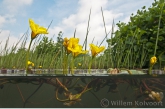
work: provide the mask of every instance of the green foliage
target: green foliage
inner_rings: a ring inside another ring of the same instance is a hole
[[[62,45],[63,40],[61,36],[61,32],[62,33],[61,31],[58,35],[56,44],[51,37],[51,39],[50,39],[46,36],[45,35],[36,47],[35,52],[37,52],[37,56],[46,55],[44,54],[49,54],[53,55],[57,53],[61,48],[61,43]]]
[[[51,38],[49,41],[48,37],[44,36],[42,40],[39,44],[39,45],[36,46],[36,51],[38,56],[40,56],[41,54],[44,55],[48,53],[53,53],[52,54],[56,52],[56,46],[53,40]],[[52,52],[50,52],[50,51],[51,51]]]
[[[130,21],[127,24],[122,22],[117,23],[118,30],[115,33],[115,37],[114,37],[111,39],[107,40],[108,43],[111,42],[111,45],[110,45],[113,49],[111,53],[116,56],[117,56],[116,53],[118,53],[122,52],[122,54],[120,54],[122,58],[122,63],[120,63],[120,67],[129,67],[133,68],[134,66],[132,65],[135,65],[137,67],[148,66],[148,62],[150,58],[150,57],[154,55],[155,44],[156,42],[156,38],[158,30],[158,26],[160,14],[164,1],[164,0],[157,1],[155,0],[151,7],[148,8],[148,11],[144,5],[141,10],[138,10],[136,15],[133,15],[133,13],[130,17]],[[165,21],[165,7],[163,7],[163,11],[161,19],[159,31],[157,51],[156,56],[158,56],[163,52],[165,51],[164,47],[165,47]],[[145,54],[149,54],[148,55],[146,58],[142,59],[142,57],[145,57]],[[146,63],[141,66],[140,65],[142,64],[139,63]],[[114,59],[113,59],[113,60],[117,61]]]

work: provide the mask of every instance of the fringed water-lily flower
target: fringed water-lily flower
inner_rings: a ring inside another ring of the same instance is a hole
[[[33,63],[30,61],[27,62],[29,66],[30,65]]]
[[[26,76],[28,72],[28,66],[29,64],[28,65],[29,55],[30,49],[33,39],[34,39],[40,34],[48,34],[47,29],[38,25],[39,24],[35,24],[35,22],[31,19],[29,19],[29,24],[32,32],[31,33],[31,38],[27,52],[26,57]],[[34,62],[33,64],[30,65],[34,66]]]
[[[152,56],[154,57],[151,57],[150,61],[149,74],[151,75],[152,74],[151,69],[152,71],[152,68],[157,61],[157,60],[156,56]]]
[[[64,47],[68,47],[69,42],[68,38],[64,38],[64,42],[63,43]]]
[[[80,54],[85,54],[89,51],[86,51],[82,50],[82,46],[78,44],[79,42],[79,38],[72,38],[74,37],[70,38],[69,40],[66,38],[64,38],[63,46],[64,46],[67,52],[66,55],[67,53],[67,58],[66,59],[64,58],[66,62],[66,66],[64,67],[68,67],[67,66],[68,61],[67,63],[68,55],[68,54],[72,53],[73,58],[72,59],[71,67],[72,67],[71,71],[72,75],[74,71],[73,72],[74,67],[73,69],[74,65],[74,61],[75,57],[76,57]]]
[[[104,51],[105,47],[103,46],[99,47],[93,44],[90,44],[91,54],[92,52],[92,57],[94,57],[100,53],[100,52]]]
[[[99,47],[93,44],[90,44],[91,54],[92,54],[92,58],[89,64],[89,68],[88,71],[90,74],[90,71],[92,64],[93,61],[96,56],[97,55],[101,52],[104,51],[105,47],[103,46]]]
[[[154,55],[152,58],[151,56],[150,63],[152,65],[154,65],[157,61],[157,59]]]
[[[79,39],[77,38],[70,38],[69,41],[67,48],[68,50],[73,51],[71,49],[76,47],[78,45],[79,41]]]
[[[30,61],[27,62],[28,66],[30,66],[34,67],[34,63]]]
[[[73,37],[69,39],[69,45],[71,42],[73,46],[78,44],[79,42],[79,38],[73,38]]]
[[[32,31],[31,35],[31,39],[33,39],[37,37],[37,35],[42,34],[48,34],[47,29],[38,25],[39,24],[35,24],[35,22],[31,19],[29,19],[29,24]]]
[[[78,44],[79,42],[79,38],[70,38],[69,41],[67,49],[70,53],[71,51],[73,55],[73,57],[75,57],[82,53],[83,55],[84,53],[84,51],[82,51],[82,46]]]
[[[75,44],[75,45],[71,47],[69,46],[68,45],[68,50],[72,52],[73,57],[76,57],[80,54],[85,54],[89,51],[82,50],[82,46],[77,44]]]
[[[68,54],[72,52],[72,49],[76,47],[78,45],[79,41],[79,39],[77,38],[69,38],[71,39],[64,38],[64,40],[63,44],[66,49]]]

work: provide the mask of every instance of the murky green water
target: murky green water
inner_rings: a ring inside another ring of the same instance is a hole
[[[77,102],[73,105],[72,106],[68,106],[64,105],[64,102],[61,102],[57,100],[55,95],[57,90],[57,87],[59,87],[58,93],[58,98],[63,100],[68,98],[64,95],[64,93],[63,88],[61,88],[55,79],[56,78],[52,76],[54,84],[49,82],[50,78],[47,77],[43,78],[38,77],[38,81],[42,81],[42,86],[39,82],[33,82],[33,84],[29,82],[27,82],[28,78],[14,77],[13,76],[11,83],[7,83],[7,84],[1,85],[0,94],[0,107],[7,108],[5,107],[12,108],[19,108],[23,107],[30,108],[30,107],[37,108],[52,108],[59,107],[64,108],[62,107],[68,108],[66,107],[83,108],[88,108],[93,107],[91,108],[112,107],[152,107],[156,108],[157,107],[161,107],[161,108],[165,107],[165,101],[164,97],[160,102],[149,101],[147,102],[143,101],[148,97],[148,93],[143,95],[140,91],[140,90],[144,93],[146,89],[145,88],[143,84],[141,89],[140,88],[141,81],[145,81],[145,82],[149,88],[153,90],[153,91],[160,92],[160,89],[164,94],[163,88],[165,91],[165,83],[163,78],[159,78],[155,79],[151,78],[126,78],[100,77],[76,77],[72,78],[66,77],[60,77],[58,78],[61,83],[67,83],[68,79],[69,78],[72,82],[65,85],[72,94],[77,94],[81,92],[81,89],[78,93],[78,88],[86,89],[84,88],[86,87],[88,83],[88,88],[92,88],[91,90],[86,92],[82,94],[81,99],[81,101]],[[34,91],[41,85],[41,87],[34,94]],[[18,83],[14,83],[13,80],[18,80],[18,78],[20,78],[19,79]],[[79,78],[79,79],[76,84],[76,82],[77,78]],[[29,78],[28,76],[30,82],[31,81],[30,76]],[[72,89],[68,87],[73,86]],[[30,96],[31,96],[28,100],[26,99]],[[36,76],[35,78],[33,78],[35,81]],[[2,80],[1,79],[1,84],[2,84]],[[0,78],[3,79],[3,77]],[[155,83],[152,82],[155,81]],[[155,87],[157,88],[152,88]]]

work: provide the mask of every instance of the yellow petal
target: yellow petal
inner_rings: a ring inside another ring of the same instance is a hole
[[[65,37],[64,40],[63,45],[66,47],[68,47],[69,42],[68,38]]]
[[[31,36],[32,39],[36,38],[38,34],[48,34],[47,29],[43,27],[41,27],[37,24],[35,24],[35,22],[31,19],[29,19],[29,24],[32,31]]]
[[[93,44],[90,44],[91,54],[92,52],[92,57],[94,57],[100,53],[100,52],[104,51],[105,47],[104,46],[100,47],[97,46]]]
[[[28,65],[31,65],[31,63],[32,62],[28,61]]]
[[[156,63],[157,61],[157,59],[154,55],[152,58],[151,56],[150,63],[151,65],[152,63],[152,65]]]
[[[29,19],[29,22],[31,30],[36,34],[37,30],[39,26],[40,25],[35,24],[33,20],[31,19]]]
[[[37,32],[40,34],[48,34],[47,29],[43,27],[39,27]]]

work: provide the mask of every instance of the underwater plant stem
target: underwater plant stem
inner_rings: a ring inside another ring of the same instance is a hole
[[[62,102],[69,101],[69,99],[66,99],[62,100],[58,98],[58,92],[59,86],[56,91],[56,92],[55,96],[58,101]]]
[[[27,52],[26,57],[26,77],[28,73],[28,65],[29,55],[30,49],[33,39],[31,39],[30,42]]]
[[[165,91],[165,90],[163,90],[159,88],[152,86],[150,86],[150,87],[160,91],[162,92]]]
[[[64,99],[62,100],[58,98],[58,91],[59,87],[57,88],[56,93],[56,99],[61,102],[71,101],[75,101],[79,99],[82,95],[84,93],[91,90],[92,88],[87,89],[87,88],[89,84],[89,83],[84,87],[83,91],[77,94],[75,94],[75,97],[71,99],[70,98]],[[82,86],[81,85],[81,87],[82,87]]]
[[[25,101],[25,100],[20,89],[18,85],[16,84],[18,90],[20,94],[23,101],[24,103]]]
[[[11,82],[9,81],[4,81],[6,82],[2,82],[0,85],[0,86],[4,84]]]
[[[80,81],[80,78],[77,78],[73,85],[67,88],[69,89],[73,88],[77,83],[79,79]]]
[[[149,88],[148,87],[145,83],[146,82],[142,81],[143,84],[148,91],[151,92],[151,89]]]
[[[61,87],[65,89],[65,91],[69,92],[69,90],[62,84],[58,78],[56,78],[56,80],[60,85]]]
[[[43,84],[43,81],[34,92],[28,97],[24,103],[23,107],[24,109],[26,102],[27,104],[28,99],[30,99],[30,97],[34,95],[39,89]]]

